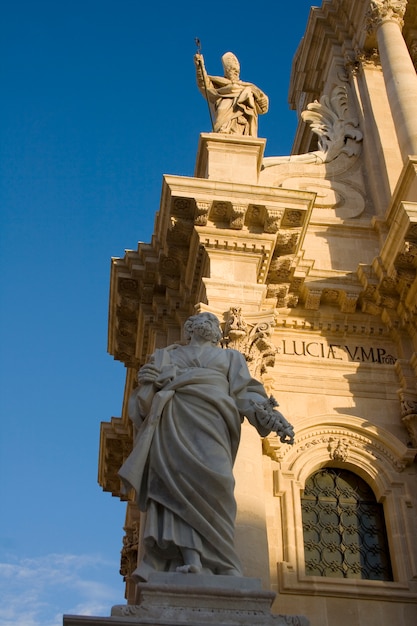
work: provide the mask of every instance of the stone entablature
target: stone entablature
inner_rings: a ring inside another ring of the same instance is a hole
[[[284,256],[290,268],[284,280],[290,291],[292,279],[297,279],[297,290],[300,277],[296,275],[297,254],[300,249],[315,195],[308,192],[279,189],[203,179],[165,176],[160,210],[157,215],[152,244],[139,244],[138,251],[127,251],[123,259],[113,259],[110,297],[109,352],[130,367],[137,367],[155,347],[158,332],[167,333],[170,325],[179,326],[192,311],[191,302],[205,301],[203,277],[225,280],[223,258],[229,257],[239,275],[233,279],[263,285],[267,282],[272,259]],[[152,320],[152,335],[145,328],[144,320]]]

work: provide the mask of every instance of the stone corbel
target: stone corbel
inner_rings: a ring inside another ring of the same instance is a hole
[[[358,293],[354,293],[343,291],[341,291],[339,297],[340,308],[343,313],[353,313],[356,311],[359,295]]]
[[[268,208],[267,206],[265,214],[265,218],[263,228],[264,226],[264,232],[274,234],[278,232],[284,211],[276,209]]]
[[[160,263],[159,267],[161,280],[161,284],[173,289],[178,288],[180,277],[181,267],[183,263],[179,258],[180,254],[179,250],[175,250],[175,256],[166,256],[162,257]]]
[[[171,224],[169,229],[167,233],[167,242],[170,247],[172,246],[179,247],[181,246],[188,250],[190,241],[194,226],[193,221],[189,219],[184,219],[175,217],[171,217]]]
[[[300,237],[300,232],[297,230],[290,229],[292,230],[279,230],[276,241],[275,253],[281,255],[295,254],[297,249],[297,245]]]
[[[197,226],[207,226],[208,218],[212,203],[211,201],[195,200],[196,208],[194,220],[194,224]]]
[[[287,306],[287,298],[289,289],[289,285],[275,284],[269,283],[267,293],[267,298],[275,298],[275,308],[281,308]]]
[[[132,430],[130,424],[126,425],[121,418],[112,417],[111,422],[102,422],[100,430],[100,450],[98,479],[100,484],[104,491],[110,492],[114,496],[125,500],[127,497],[121,494],[121,484],[117,472],[131,451],[132,445]]]
[[[318,310],[320,306],[320,301],[322,293],[322,289],[310,289],[306,289],[307,294],[305,302],[305,308],[308,310]]]
[[[117,299],[114,342],[114,354],[115,358],[124,362],[126,366],[135,366],[135,353],[136,339],[135,335],[137,319],[137,312],[140,298],[138,281],[130,278],[120,277],[117,282]]]
[[[246,214],[248,209],[248,204],[236,204],[232,203],[232,207],[229,224],[230,228],[237,230],[241,230],[243,228]]]
[[[192,219],[194,209],[192,199],[184,197],[177,196],[179,197],[173,197],[170,212],[170,214],[176,217],[188,220]]]

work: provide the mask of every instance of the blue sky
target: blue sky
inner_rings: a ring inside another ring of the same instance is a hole
[[[195,36],[200,38],[209,74],[222,74],[220,55],[231,49],[241,61],[241,78],[254,82],[270,96],[270,113],[260,118],[259,135],[267,138],[267,156],[289,154],[296,125],[296,114],[288,110],[287,97],[292,58],[306,25],[311,0],[222,3],[173,2],[130,0],[16,0],[3,3],[0,14],[0,252],[1,256],[0,297],[1,368],[0,489],[0,626],[59,626],[64,613],[109,615],[112,604],[124,603],[122,579],[118,573],[125,505],[101,490],[96,481],[100,422],[120,415],[124,381],[124,367],[106,353],[110,258],[151,239],[154,216],[159,207],[162,174],[193,175],[199,133],[211,130],[206,105],[196,87],[193,62]]]

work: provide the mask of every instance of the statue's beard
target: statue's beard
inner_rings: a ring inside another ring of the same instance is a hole
[[[226,74],[226,78],[233,82],[238,82],[239,80],[239,73],[236,71],[230,71]]]
[[[211,322],[202,321],[200,322],[195,322],[193,325],[193,332],[199,335],[205,339],[217,344],[217,337],[210,323]]]

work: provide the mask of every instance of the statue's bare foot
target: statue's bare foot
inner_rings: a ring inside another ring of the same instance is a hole
[[[242,574],[238,570],[234,568],[231,568],[220,572],[221,575],[230,576],[242,577]]]
[[[182,566],[178,566],[176,569],[176,572],[183,573],[193,573],[197,574],[201,573],[202,568],[196,565],[192,564],[186,564]]]
[[[182,573],[190,573],[199,574],[202,570],[202,566],[200,554],[196,550],[188,548],[182,548],[182,553],[184,565],[176,567],[176,571]]]

